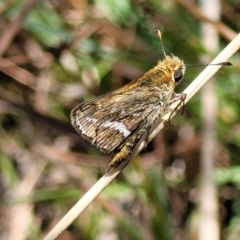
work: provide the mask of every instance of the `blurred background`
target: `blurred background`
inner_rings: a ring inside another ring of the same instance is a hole
[[[1,0],[0,5],[0,195],[0,239],[40,239],[45,236],[88,189],[105,173],[110,157],[102,154],[80,138],[71,126],[69,116],[71,109],[84,101],[119,88],[145,73],[164,57],[156,31],[160,28],[166,53],[180,57],[185,63],[192,64],[208,63],[236,36],[240,28],[240,4],[238,0],[207,1],[214,5],[208,6],[202,1],[173,0],[167,1],[145,0],[68,0],[56,1],[18,0]],[[233,67],[223,67],[202,93],[195,95],[185,107],[183,115],[178,113],[172,120],[170,126],[165,126],[143,152],[133,159],[124,170],[90,206],[58,239],[109,240],[126,239],[171,240],[187,239],[238,240],[240,235],[240,109],[239,52],[230,59]],[[181,93],[203,69],[200,67],[189,67],[181,84],[177,87],[176,92]]]

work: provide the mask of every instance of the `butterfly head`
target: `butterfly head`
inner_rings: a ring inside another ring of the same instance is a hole
[[[165,74],[166,76],[164,79],[174,84],[174,85],[180,82],[182,79],[184,75],[185,71],[185,66],[183,61],[177,57],[173,55],[171,56],[166,56],[164,59],[164,60],[158,62],[157,66],[158,70],[159,70]]]

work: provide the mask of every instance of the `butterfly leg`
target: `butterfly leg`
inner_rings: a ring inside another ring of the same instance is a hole
[[[179,101],[179,102],[176,107],[172,110],[171,109],[171,113],[169,117],[169,126],[170,124],[170,120],[172,116],[173,113],[177,111],[181,104],[182,104],[182,110],[181,114],[183,114],[184,108],[184,102],[186,98],[186,94],[178,94],[174,93],[174,94],[168,105],[168,107],[175,102]]]
[[[170,101],[169,102],[168,106],[169,106],[175,102],[179,101],[179,104],[175,107],[174,111],[176,111],[178,107],[179,107],[182,103],[184,107],[184,102],[186,98],[186,94],[185,93],[179,94],[174,93]]]

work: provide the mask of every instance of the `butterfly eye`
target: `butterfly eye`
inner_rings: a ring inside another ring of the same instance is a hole
[[[182,78],[183,77],[183,73],[181,69],[178,69],[174,71],[174,78],[175,82],[179,82]]]

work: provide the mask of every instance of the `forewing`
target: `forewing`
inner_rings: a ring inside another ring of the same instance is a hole
[[[154,111],[154,118],[162,114],[166,105],[166,99],[168,99],[170,93],[166,95],[166,91],[163,91],[161,83],[154,82],[148,75],[145,75],[114,92],[104,95],[82,104],[74,108],[71,113],[71,120],[72,124],[76,130],[82,137],[90,142],[94,146],[98,148],[105,153],[110,153],[119,146],[136,131],[138,131],[138,127],[145,121],[147,125],[153,123],[152,114]],[[150,122],[145,120],[151,117]]]

